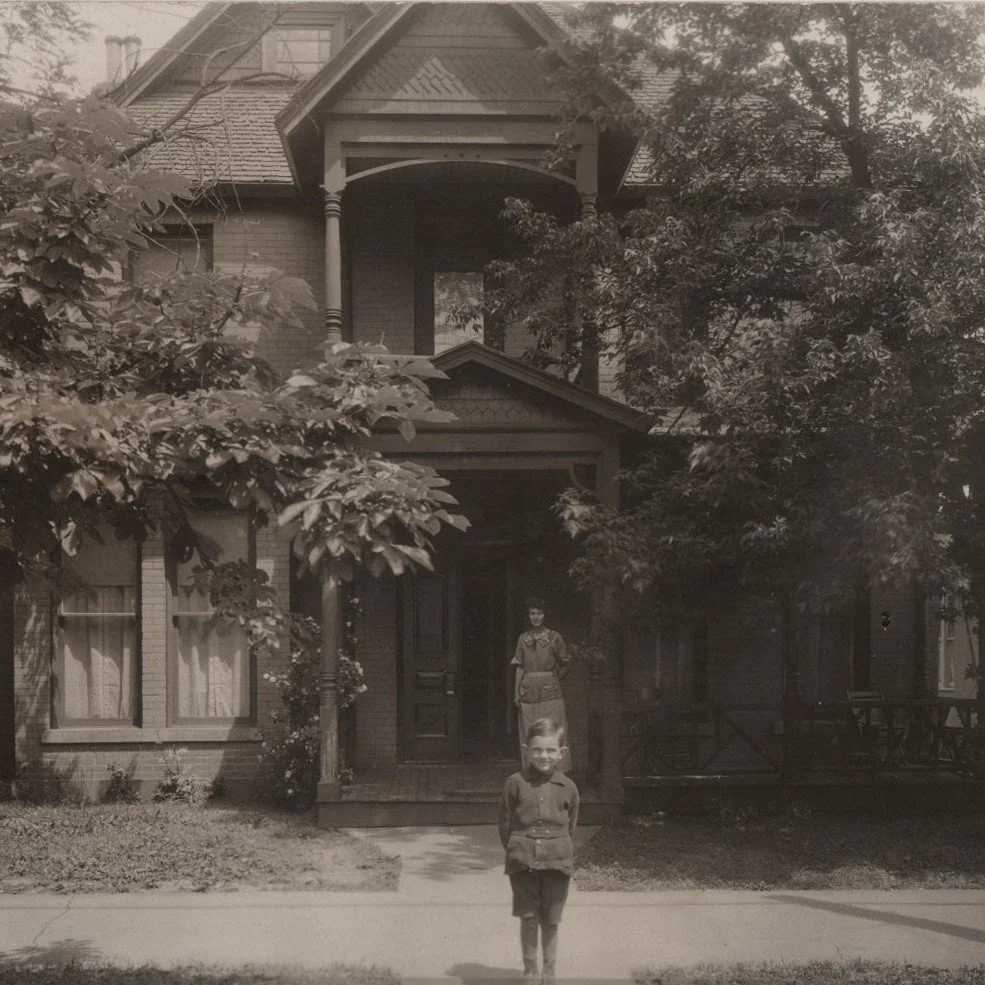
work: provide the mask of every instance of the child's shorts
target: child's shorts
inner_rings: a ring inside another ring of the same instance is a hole
[[[513,897],[513,907],[512,912],[514,917],[538,916],[541,921],[555,924],[560,923],[563,909],[568,893],[570,878],[568,874],[555,870],[536,870],[524,869],[510,874]]]

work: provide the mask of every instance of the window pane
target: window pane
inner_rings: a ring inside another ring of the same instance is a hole
[[[134,721],[137,689],[136,548],[135,542],[118,542],[109,531],[104,546],[93,539],[84,542],[77,556],[64,559],[63,566],[87,581],[87,586],[63,597],[60,606],[61,681],[56,690],[60,700],[60,723],[76,720]]]
[[[463,309],[481,302],[483,297],[483,274],[474,272],[435,272],[434,277],[434,354],[468,341],[482,342],[484,337],[484,326],[481,314],[463,322]]]
[[[331,28],[283,28],[278,33],[276,47],[276,70],[285,74],[300,77],[308,77],[315,74],[331,57],[332,33]]]
[[[180,719],[245,718],[250,716],[250,659],[247,638],[243,628],[214,619],[209,596],[189,586],[197,559],[177,565],[177,581],[174,604],[175,645],[177,664],[177,714]],[[200,536],[216,545],[220,562],[249,558],[249,526],[246,516],[226,513],[202,515],[192,522]]]
[[[137,255],[134,265],[134,280],[140,284],[175,273],[178,269],[199,272],[209,271],[213,268],[211,227],[203,227],[196,230],[183,229],[154,236],[153,241]]]

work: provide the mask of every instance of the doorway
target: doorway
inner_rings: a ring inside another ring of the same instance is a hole
[[[483,760],[512,758],[515,726],[510,683],[510,639],[514,636],[512,567],[508,559],[478,555],[467,562],[450,563],[434,573],[422,573],[407,578],[403,591],[403,651],[402,688],[404,759],[414,761]]]

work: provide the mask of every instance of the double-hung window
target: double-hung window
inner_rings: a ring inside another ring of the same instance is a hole
[[[217,616],[210,597],[194,585],[193,570],[198,561],[196,557],[188,561],[173,560],[171,564],[171,633],[168,680],[170,717],[178,725],[198,722],[244,724],[254,721],[254,679],[253,660],[246,633],[240,625]],[[246,513],[202,512],[193,517],[192,524],[199,537],[210,541],[219,549],[218,562],[241,560],[255,563],[251,522]]]
[[[214,269],[213,230],[211,225],[179,226],[167,226],[163,231],[149,236],[147,246],[133,256],[131,270],[132,280],[138,283],[149,283],[180,271],[203,273]]]
[[[75,556],[63,558],[63,566],[80,581],[78,588],[62,596],[56,614],[56,640],[53,682],[53,718],[57,726],[93,724],[135,724],[138,718],[139,673],[138,572],[139,550],[134,540],[120,541],[107,531],[103,544],[93,538],[86,539]]]

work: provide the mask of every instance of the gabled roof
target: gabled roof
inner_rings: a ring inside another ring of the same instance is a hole
[[[517,381],[586,413],[629,430],[646,434],[649,424],[645,415],[613,399],[602,396],[475,341],[469,341],[444,351],[431,359],[433,366],[447,373],[468,365],[477,365]]]
[[[316,74],[296,91],[277,119],[278,127],[286,137],[313,111],[316,106],[337,91],[407,19],[411,13],[420,3],[387,3],[353,35],[339,53]],[[564,31],[537,3],[501,3],[516,14],[547,47],[563,58]]]
[[[233,4],[215,0],[207,3],[185,24],[173,35],[171,39],[108,94],[109,98],[121,106],[127,106],[140,96],[168,67],[185,54],[188,47],[223,16]]]

